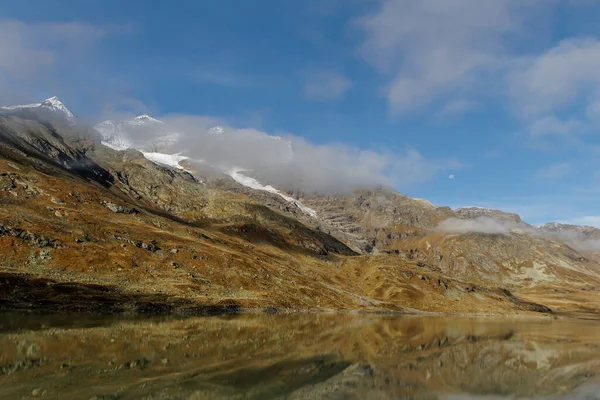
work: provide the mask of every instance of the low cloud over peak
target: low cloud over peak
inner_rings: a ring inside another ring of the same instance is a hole
[[[178,138],[169,144],[169,152],[181,154],[217,167],[225,171],[234,167],[243,169],[266,184],[270,184],[282,190],[300,190],[306,193],[342,192],[355,188],[380,186],[401,187],[431,179],[439,172],[451,168],[455,169],[461,167],[457,160],[429,160],[410,146],[401,151],[368,150],[339,143],[315,144],[301,137],[293,135],[274,136],[260,130],[249,128],[236,128],[227,125],[225,121],[209,117],[181,115],[168,115],[160,118],[164,123],[142,127],[126,125],[127,141],[133,143],[134,147],[153,143],[162,137]]]

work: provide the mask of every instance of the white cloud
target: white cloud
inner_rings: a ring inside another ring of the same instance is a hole
[[[585,98],[591,96],[597,99],[600,94],[600,41],[595,38],[579,38],[565,40],[541,55],[521,60],[518,65],[509,76],[510,93],[521,114],[528,116],[537,116],[563,109],[569,106],[581,97]]]
[[[586,115],[589,120],[596,122],[600,122],[600,101],[595,101],[591,103],[586,107]]]
[[[559,180],[567,176],[571,173],[573,169],[570,163],[564,162],[550,165],[537,171],[535,175],[538,179],[549,180]]]
[[[376,12],[361,19],[357,22],[367,35],[359,50],[364,59],[391,79],[385,91],[392,111],[399,112],[417,109],[455,92],[468,92],[480,83],[482,76],[504,66],[507,53],[503,41],[507,35],[517,32],[522,27],[527,16],[532,15],[526,10],[532,5],[538,5],[537,1],[498,0],[492,1],[470,0],[383,0]]]
[[[265,184],[270,184],[282,190],[301,190],[307,193],[318,192],[340,192],[359,187],[391,186],[401,187],[428,180],[444,170],[461,168],[461,164],[454,160],[444,160],[428,159],[412,148],[399,151],[386,151],[366,150],[338,143],[314,144],[301,137],[293,135],[273,136],[260,130],[246,128],[242,129],[228,126],[226,122],[203,116],[172,115],[159,118],[166,123],[157,127],[156,131],[145,129],[130,132],[131,139],[135,144],[146,143],[168,132],[178,132],[179,140],[171,150],[196,160],[201,160],[226,172],[233,167],[242,168]],[[210,128],[216,125],[223,127],[220,134],[211,133]]]
[[[506,233],[513,229],[520,228],[521,225],[515,222],[497,220],[486,217],[478,217],[471,219],[466,219],[450,218],[443,221],[438,225],[437,230],[450,233],[467,233],[471,232],[488,233]]]
[[[586,123],[576,119],[571,119],[564,121],[560,120],[554,116],[545,116],[532,122],[529,128],[529,132],[530,138],[535,140],[556,139],[562,139],[568,141],[575,141],[579,135],[580,135],[587,130]]]
[[[447,102],[436,114],[436,118],[441,118],[457,116],[464,114],[474,109],[479,105],[478,102],[466,99],[457,99]]]
[[[304,88],[304,93],[308,98],[316,100],[333,100],[341,97],[352,87],[352,83],[343,75],[337,72],[329,70],[313,70],[307,74],[307,76]]]
[[[41,68],[45,68],[53,65],[59,61],[58,53],[79,48],[103,37],[106,33],[103,29],[86,23],[78,22],[67,22],[25,23],[13,20],[0,20],[0,69],[14,77],[27,77],[36,72]]]
[[[20,101],[27,97],[34,97],[30,92],[38,92],[45,87],[54,86],[53,72],[61,66],[77,63],[77,59],[92,43],[96,42],[106,35],[107,31],[103,28],[82,22],[60,22],[26,23],[15,20],[0,20],[0,102],[8,104],[14,101]]]

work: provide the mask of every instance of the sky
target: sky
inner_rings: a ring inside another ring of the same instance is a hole
[[[520,214],[525,221],[535,224],[554,221],[600,226],[600,23],[600,0],[277,0],[129,1],[104,0],[25,0],[0,3],[0,104],[33,102],[57,95],[79,117],[92,123],[111,118],[148,114],[158,118],[183,117],[188,121],[218,120],[242,133],[249,132],[290,137],[307,148],[305,160],[319,159],[312,170],[336,168],[337,178],[346,173],[357,183],[368,179],[393,186],[403,194],[428,199],[437,205],[490,207]]]

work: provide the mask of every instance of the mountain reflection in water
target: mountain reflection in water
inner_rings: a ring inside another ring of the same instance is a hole
[[[79,315],[59,316],[0,314],[0,398],[91,399],[231,399],[487,399],[539,398],[550,399],[600,399],[600,325],[595,321],[561,320],[489,319],[435,317],[396,317],[369,315],[298,314],[292,315],[246,315],[222,317],[176,318],[172,317],[137,319]]]

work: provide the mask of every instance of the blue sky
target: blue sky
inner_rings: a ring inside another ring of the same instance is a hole
[[[600,0],[322,0],[292,1],[266,0],[247,1],[221,0],[157,2],[139,1],[26,1],[0,3],[0,102],[36,101],[57,94],[75,114],[91,122],[128,114],[211,116],[225,121],[232,126],[281,135],[292,134],[318,147],[342,142],[346,147],[381,155],[386,166],[377,171],[403,193],[453,207],[471,205],[492,207],[518,213],[531,224],[555,220],[600,226],[600,23]]]

